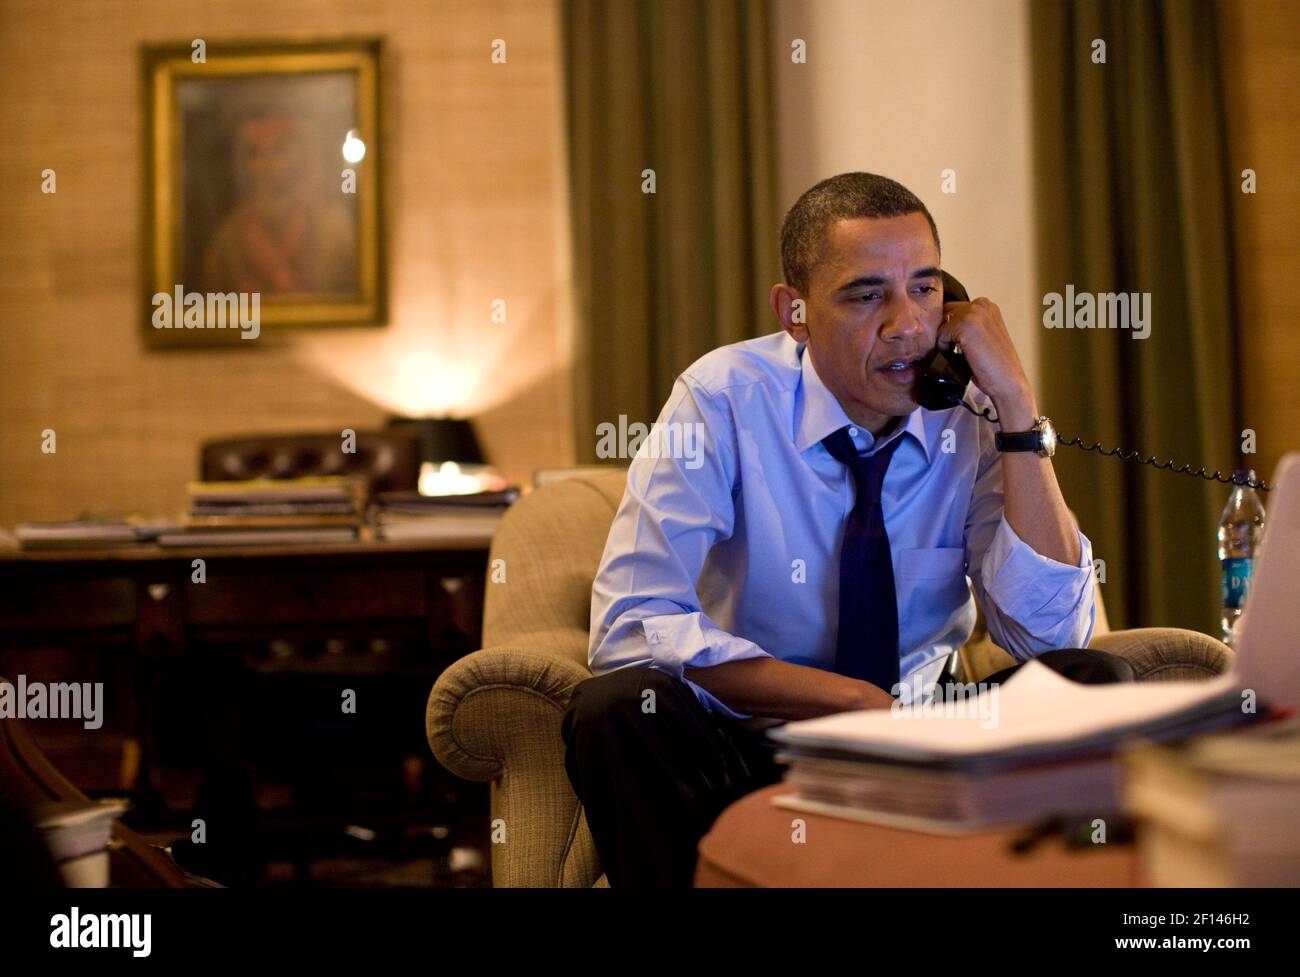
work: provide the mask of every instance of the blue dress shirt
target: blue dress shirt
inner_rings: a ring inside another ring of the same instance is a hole
[[[627,487],[614,519],[593,588],[589,661],[595,675],[627,666],[653,666],[687,681],[705,708],[733,718],[747,718],[684,677],[683,670],[765,655],[833,671],[836,649],[841,539],[855,496],[851,473],[819,442],[851,421],[819,376],[805,347],[782,332],[713,350],[679,376],[658,419],[630,465]],[[1041,555],[1021,540],[1004,518],[1001,462],[992,425],[959,407],[936,412],[917,408],[878,444],[870,433],[853,425],[848,433],[865,456],[902,437],[884,479],[881,498],[896,584],[902,684],[926,687],[937,679],[948,656],[970,637],[976,618],[973,585],[993,640],[1020,661],[1054,648],[1086,647],[1096,618],[1090,541],[1081,533],[1079,566],[1068,566]],[[967,400],[981,407],[989,400],[972,385]]]

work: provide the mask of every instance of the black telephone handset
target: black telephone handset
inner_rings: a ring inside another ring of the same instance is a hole
[[[973,374],[966,359],[957,347],[946,349],[939,347],[934,353],[924,373],[918,382],[917,402],[922,408],[937,411],[962,405],[967,386],[971,381]],[[943,302],[969,301],[968,293],[959,281],[947,272],[942,271]]]
[[[978,411],[964,400],[964,395],[974,375],[958,344],[950,348],[937,347],[918,382],[917,403],[924,409],[935,411],[945,410],[960,406],[987,420],[996,421],[987,407]],[[1139,452],[1102,448],[1099,442],[1085,446],[1080,438],[1064,438],[1058,434],[1057,445],[1076,446],[1086,451],[1094,451],[1107,456],[1115,456],[1175,472],[1227,484],[1242,484],[1268,492],[1265,482],[1247,479],[1241,482],[1236,476],[1224,477],[1219,470],[1207,474],[1204,466],[1193,472],[1187,464],[1175,468],[1172,460],[1158,464],[1153,455],[1142,459]],[[966,289],[948,272],[942,271],[943,302],[970,301]]]

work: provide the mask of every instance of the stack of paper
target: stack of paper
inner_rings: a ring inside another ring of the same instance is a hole
[[[1032,659],[1008,682],[966,699],[846,713],[788,724],[767,734],[783,746],[777,757],[791,766],[787,779],[796,790],[777,799],[784,806],[944,832],[1028,821],[1051,814],[1102,818],[1119,810],[1118,775],[1113,758],[1117,746],[1135,739],[1162,740],[1238,724],[1254,718],[1242,710],[1239,681],[1227,674],[1208,681],[1087,685],[1073,682]]]
[[[876,764],[779,753],[778,758],[792,765],[786,780],[797,792],[777,798],[777,803],[797,809],[937,833],[953,833],[997,825],[1021,823],[1049,815],[1082,818],[1107,817],[1120,811],[1119,777],[1111,758],[1078,760],[1046,765],[1022,765],[975,772],[961,765]]]
[[[416,493],[382,493],[371,510],[371,517],[381,538],[394,541],[476,541],[488,546],[505,512],[518,498],[520,493],[516,486],[500,490],[461,495],[423,496]]]
[[[165,527],[144,525],[125,520],[79,520],[60,522],[28,522],[19,524],[15,527],[13,535],[23,549],[94,549],[131,546],[154,537]]]

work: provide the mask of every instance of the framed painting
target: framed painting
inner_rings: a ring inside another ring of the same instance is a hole
[[[196,41],[144,49],[145,133],[145,337],[150,346],[251,345],[242,340],[259,339],[306,327],[383,325],[386,319],[386,273],[383,235],[381,81],[382,43],[379,39],[227,43]]]

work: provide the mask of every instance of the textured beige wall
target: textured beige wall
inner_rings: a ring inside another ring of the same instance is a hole
[[[525,481],[533,467],[569,463],[568,274],[558,35],[554,3],[547,0],[231,0],[209,3],[176,0],[0,0],[0,370],[0,524],[97,512],[172,512],[182,505],[201,439],[225,434],[375,426],[394,408],[450,404],[477,418],[489,453],[510,477]],[[141,107],[139,45],[204,37],[212,53],[223,39],[324,35],[383,35],[388,39],[390,327],[310,335],[277,348],[153,353],[142,347],[138,281]],[[507,65],[491,65],[488,47],[497,36],[508,41]],[[506,298],[508,324],[491,325],[490,302]],[[40,193],[41,170],[57,171],[57,194]],[[40,431],[57,431],[57,454],[41,454]]]
[[[868,170],[897,179],[918,194],[932,212],[941,234],[944,264],[976,295],[986,295],[999,305],[1031,382],[1037,387],[1037,347],[1042,308],[1036,282],[1027,0],[784,0],[776,5],[774,32],[780,59],[776,66],[781,201],[785,209],[818,180],[847,170]],[[796,37],[807,41],[807,64],[790,63],[790,43]],[[957,172],[957,193],[941,193],[941,171],[951,168]]]
[[[1256,194],[1233,193],[1237,256],[1237,308],[1241,347],[1243,421],[1258,434],[1258,453],[1253,463],[1259,476],[1269,480],[1283,452],[1300,448],[1300,373],[1294,353],[1300,310],[1300,290],[1294,283],[1300,263],[1300,186],[1294,176],[1300,154],[1300,6],[1289,0],[1230,0],[1221,5],[1225,67],[1226,106],[1231,140],[1228,161],[1235,175],[1248,168],[1257,171]]]

